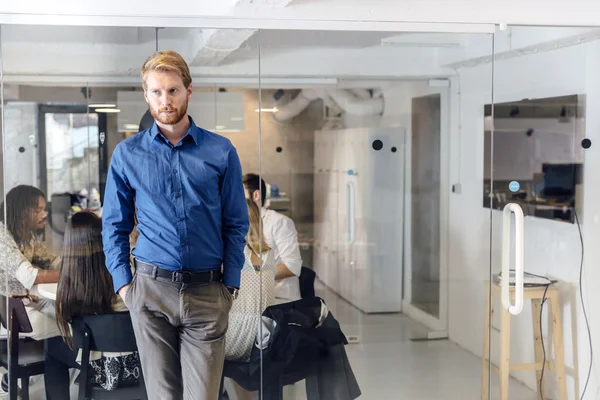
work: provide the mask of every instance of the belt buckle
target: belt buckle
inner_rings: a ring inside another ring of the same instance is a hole
[[[185,271],[174,271],[172,275],[172,281],[178,283],[190,284],[192,276],[191,272]]]

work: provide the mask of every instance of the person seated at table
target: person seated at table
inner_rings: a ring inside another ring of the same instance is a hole
[[[256,339],[260,317],[265,309],[275,303],[275,260],[273,251],[266,242],[261,230],[261,219],[259,207],[251,200],[246,200],[250,225],[246,240],[246,246],[244,250],[245,260],[241,273],[241,279],[239,295],[233,304],[229,314],[229,324],[225,340],[225,360],[249,361],[252,349]],[[234,388],[238,399],[250,398],[249,393],[234,383]]]
[[[73,319],[80,316],[118,312],[126,312],[127,308],[119,296],[114,294],[112,278],[106,267],[101,235],[102,229],[102,220],[94,214],[89,212],[81,212],[74,215],[68,223],[65,234],[62,264],[56,299],[56,316],[62,337],[49,339],[46,348],[46,370],[45,379],[47,399],[69,399],[69,368],[79,368],[80,352],[74,349],[70,324]],[[97,353],[90,354],[90,368],[91,383],[98,384],[107,390],[114,390],[118,387],[139,384],[140,368],[138,353]]]
[[[46,203],[44,194],[38,189],[31,186],[21,185],[10,190],[7,194],[5,203],[0,207],[0,252],[5,254],[5,262],[1,263],[0,270],[0,291],[2,295],[23,298],[33,331],[27,335],[36,340],[41,340],[60,335],[54,316],[54,303],[50,300],[40,298],[34,285],[42,283],[54,283],[58,282],[60,258],[50,252],[46,246],[40,241],[39,233],[45,228],[47,221]]]
[[[294,301],[301,298],[299,279],[301,273],[302,263],[298,239],[298,234],[292,219],[274,210],[265,208],[265,202],[267,198],[267,191],[265,181],[258,175],[250,173],[242,177],[245,190],[246,198],[253,200],[261,209],[261,214],[265,241],[273,251],[276,263],[276,279],[275,288],[276,302],[281,303]]]

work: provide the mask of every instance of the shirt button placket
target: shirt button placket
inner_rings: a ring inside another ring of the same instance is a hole
[[[178,215],[181,222],[182,222],[179,227],[180,245],[180,250],[183,264],[186,265],[187,262],[186,257],[186,244],[185,225],[183,215],[184,211],[182,195],[182,189],[181,178],[179,172],[180,166],[181,148],[180,151],[175,152],[173,159],[172,167],[173,173],[172,179],[174,180],[175,196],[176,200],[175,204],[176,208],[176,215]]]

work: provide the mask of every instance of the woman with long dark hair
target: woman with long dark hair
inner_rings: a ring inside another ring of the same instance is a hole
[[[67,224],[65,235],[60,278],[58,284],[56,303],[56,317],[62,337],[50,339],[48,343],[46,358],[46,394],[48,399],[69,399],[69,368],[79,368],[80,353],[74,350],[70,323],[77,317],[86,315],[103,314],[128,311],[120,297],[114,294],[112,278],[106,268],[101,235],[102,229],[102,220],[93,213],[81,212],[74,215]],[[139,383],[140,369],[137,353],[93,353],[90,358],[90,369],[91,383],[100,385],[107,390],[113,390],[120,386]]]
[[[52,254],[39,239],[39,232],[44,229],[47,222],[45,195],[38,189],[32,186],[22,185],[12,189],[7,193],[6,200],[0,207],[0,245],[7,254],[7,262],[5,268],[0,271],[0,280],[8,282],[7,287],[1,291],[4,295],[29,296],[28,290],[35,284],[44,283],[57,283],[59,273],[57,269],[60,263],[60,258]]]
[[[40,190],[32,186],[20,185],[10,190],[6,196],[6,200],[0,207],[0,253],[4,255],[3,262],[0,267],[0,294],[22,299],[32,327],[32,333],[27,335],[36,340],[42,340],[60,335],[54,316],[54,303],[46,299],[40,299],[36,294],[35,285],[41,283],[54,283],[58,282],[60,258],[50,252],[44,244],[39,240],[39,234],[45,227],[47,220],[45,196]],[[4,373],[0,387],[0,399],[8,392],[8,375]],[[3,326],[0,330],[0,336],[6,336],[6,331]]]
[[[126,311],[124,304],[119,301],[112,288],[112,278],[106,268],[101,236],[102,222],[100,218],[91,212],[81,212],[74,215],[69,222],[65,233],[61,272],[58,284],[56,300],[56,317],[62,337],[66,339],[67,343],[71,343],[71,332],[70,323],[74,317],[97,314],[107,314],[116,311]]]
[[[0,207],[0,251],[5,254],[5,262],[0,269],[0,282],[7,282],[0,286],[0,291],[3,295],[23,298],[33,330],[31,337],[37,340],[42,340],[59,334],[54,317],[54,307],[51,301],[37,298],[34,293],[29,292],[35,285],[41,283],[54,283],[58,282],[60,258],[52,254],[39,239],[39,232],[44,229],[47,219],[46,204],[44,194],[33,186],[21,185],[12,189],[7,193],[6,200]]]

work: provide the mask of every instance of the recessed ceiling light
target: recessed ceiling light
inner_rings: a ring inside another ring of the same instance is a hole
[[[222,125],[218,125],[214,128],[217,130],[222,130],[226,128],[227,127]]]
[[[274,113],[278,112],[278,108],[276,107],[272,107],[274,108],[267,108],[255,109],[255,112],[261,112]]]
[[[124,124],[125,129],[132,130],[137,130],[139,129],[139,125],[135,124]]]
[[[95,108],[112,108],[116,107],[116,104],[89,104],[88,107]]]
[[[242,121],[245,119],[242,117],[233,117],[232,116],[231,121],[236,122]]]
[[[99,108],[95,109],[95,112],[100,113],[119,113],[120,111],[120,109],[114,108]]]

